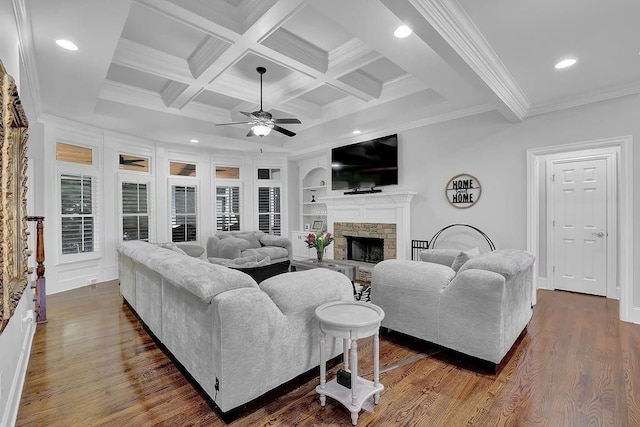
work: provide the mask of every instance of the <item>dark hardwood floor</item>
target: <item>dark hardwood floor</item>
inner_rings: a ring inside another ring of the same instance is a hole
[[[361,411],[358,426],[494,426],[640,426],[640,326],[618,321],[618,301],[562,292],[540,291],[533,320],[503,362],[497,375],[486,372],[476,360],[392,333],[381,337],[381,381],[385,387],[379,404],[371,412]],[[225,424],[201,394],[162,351],[121,299],[115,281],[48,296],[48,323],[37,328],[17,420],[17,426],[129,426],[152,425],[171,426],[194,425],[220,426]],[[319,373],[313,373],[272,397],[245,410],[233,426],[351,425],[348,411],[328,397],[326,408],[321,408],[315,390]],[[359,367],[371,379],[371,339],[359,341]]]

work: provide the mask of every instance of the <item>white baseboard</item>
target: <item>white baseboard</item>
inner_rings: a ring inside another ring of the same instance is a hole
[[[640,307],[635,306],[634,305],[629,312],[629,319],[621,319],[621,320],[636,324],[640,324]]]
[[[16,422],[23,388],[32,346],[33,340],[35,333],[35,320],[27,321],[27,330],[24,336],[24,340],[21,351],[17,367],[8,396],[6,411],[0,420],[0,426],[5,426],[10,427],[15,426]]]
[[[554,290],[548,286],[548,282],[546,277],[538,277],[536,282],[537,288],[537,289]]]

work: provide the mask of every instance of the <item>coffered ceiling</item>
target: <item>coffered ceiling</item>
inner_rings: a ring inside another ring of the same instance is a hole
[[[635,21],[640,14],[640,2],[629,0],[542,0],[523,2],[508,0],[118,0],[13,0],[29,82],[36,89],[32,96],[37,113],[56,116],[152,140],[186,144],[196,138],[200,145],[239,150],[265,150],[299,153],[419,126],[497,109],[505,121],[517,122],[533,115],[640,92],[640,28]],[[248,120],[240,111],[253,112],[260,107],[259,66],[265,67],[263,105],[275,118],[296,117],[303,123],[281,125],[298,134],[291,138],[276,132],[264,137],[247,137],[248,125],[215,126],[215,124]],[[405,39],[394,38],[393,31],[404,22],[415,31]],[[561,71],[553,65],[567,56],[579,59],[575,66]],[[57,39],[69,39],[79,46],[77,51],[65,51],[54,44]]]

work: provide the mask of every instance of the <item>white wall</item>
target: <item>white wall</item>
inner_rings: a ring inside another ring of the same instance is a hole
[[[29,357],[33,335],[35,331],[33,320],[33,291],[27,287],[20,301],[13,316],[5,329],[0,335],[0,426],[7,426],[14,425]],[[17,31],[13,17],[13,10],[9,1],[0,1],[0,59],[8,73],[12,75],[18,86],[19,92],[21,93],[20,78],[20,68]]]

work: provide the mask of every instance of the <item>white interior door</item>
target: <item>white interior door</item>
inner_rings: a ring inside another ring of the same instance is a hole
[[[605,158],[554,162],[553,169],[553,278],[555,289],[606,296],[607,288],[607,163]]]

